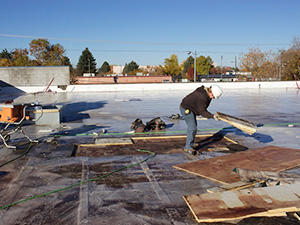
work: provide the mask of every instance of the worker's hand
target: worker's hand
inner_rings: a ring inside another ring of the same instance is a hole
[[[220,119],[218,115],[216,114],[215,113],[213,117],[216,121],[220,121]]]

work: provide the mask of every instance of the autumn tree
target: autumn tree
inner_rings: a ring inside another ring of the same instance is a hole
[[[95,73],[96,71],[96,61],[92,54],[89,50],[90,49],[86,48],[85,49],[82,53],[77,64],[77,71],[79,75],[82,75],[84,73]]]
[[[188,69],[192,67],[193,69],[194,65],[194,58],[191,56],[189,56],[186,61],[183,62],[183,68],[182,72],[185,73],[187,73]]]
[[[27,49],[16,49],[12,52],[13,58],[13,62],[14,66],[30,66],[31,64],[31,60],[29,58],[28,54],[29,54]]]
[[[29,50],[31,56],[35,57],[36,63],[34,64],[37,64],[41,66],[53,66],[62,65],[62,63],[65,52],[64,48],[59,44],[51,45],[49,41],[47,39],[43,39],[39,38],[40,39],[35,39],[30,42],[29,46],[30,46]]]
[[[187,73],[187,79],[189,80],[193,80],[194,78],[194,68],[193,67],[189,67],[187,70],[186,75]]]
[[[280,70],[282,80],[293,80],[295,76],[299,78],[300,64],[300,50],[296,50],[296,49],[291,48],[285,51],[282,51],[280,55],[279,55],[281,63],[280,64]]]
[[[246,54],[241,54],[240,58],[240,62],[241,70],[247,72],[251,72],[253,79],[257,78],[258,79],[269,77],[276,77],[278,73],[275,71],[278,71],[278,62],[276,62],[276,58],[274,53],[271,51],[262,52],[259,48],[254,48],[256,49],[249,49],[249,52]]]
[[[102,65],[98,72],[100,73],[98,74],[105,74],[111,71],[111,69],[109,64],[106,60]]]
[[[282,75],[282,79],[285,80],[290,80],[296,78],[300,79],[300,41],[298,37],[296,37],[293,39],[293,43],[291,48],[286,51],[281,52],[280,58],[281,56]]]
[[[7,49],[3,49],[1,53],[0,54],[0,66],[2,67],[9,66],[13,66],[13,56],[11,52],[10,51],[9,53]]]

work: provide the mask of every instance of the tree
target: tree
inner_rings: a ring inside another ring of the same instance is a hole
[[[282,80],[293,80],[295,76],[299,78],[300,64],[300,49],[298,50],[292,47],[292,48],[289,49],[285,51],[281,51],[280,55],[279,55],[281,63],[280,65],[281,71],[280,70],[281,74]]]
[[[240,57],[240,61],[241,69],[246,72],[251,72],[253,79],[256,78],[260,79],[261,78],[265,77],[265,74],[270,73],[265,69],[270,69],[270,65],[275,65],[277,68],[276,63],[273,63],[274,59],[274,54],[270,51],[266,52],[262,52],[259,48],[252,49],[252,47],[247,54],[242,54]]]
[[[46,65],[48,66],[52,66],[63,65],[63,61],[66,60],[65,55],[64,57],[65,52],[64,48],[59,44],[54,44],[56,45],[51,45],[47,53],[47,60]]]
[[[194,68],[193,67],[189,67],[187,70],[186,75],[187,73],[187,79],[189,80],[193,80],[194,78]]]
[[[47,39],[43,39],[39,38],[39,39],[35,40],[37,39],[32,40],[29,45],[30,46],[29,51],[30,51],[30,55],[34,56],[37,62],[41,65],[43,65],[47,60],[47,53],[50,46],[50,44]]]
[[[34,56],[37,64],[41,66],[53,66],[62,65],[62,62],[65,52],[64,48],[59,44],[51,45],[49,41],[47,39],[43,39],[39,38],[40,39],[35,39],[30,42],[29,47],[30,55]]]
[[[7,49],[3,49],[1,53],[0,54],[0,67],[14,66],[13,65],[13,61],[12,54],[10,51],[9,53]]]
[[[207,58],[203,56],[199,56],[196,60],[197,65],[196,70],[197,70],[197,74],[204,75],[208,74],[210,70],[212,67],[213,62],[211,58],[208,56]]]
[[[81,76],[84,73],[95,73],[96,71],[96,63],[94,58],[92,54],[89,50],[90,49],[86,48],[85,49],[82,53],[77,64],[77,71]]]
[[[3,49],[1,53],[0,54],[0,59],[8,59],[12,60],[12,54],[10,51],[9,53],[7,49]]]
[[[139,67],[139,66],[136,62],[132,61],[128,64],[126,63],[123,70],[123,74],[132,74],[130,75],[134,74]]]
[[[187,73],[188,69],[192,67],[194,67],[194,58],[191,56],[189,56],[185,62],[183,64],[183,73]]]
[[[28,55],[29,54],[27,49],[16,49],[12,52],[13,58],[13,62],[14,66],[30,66],[31,64],[31,62]]]
[[[98,74],[105,74],[111,71],[111,69],[109,64],[106,60],[102,65],[98,72],[100,73]]]
[[[176,78],[180,75],[181,71],[181,68],[178,62],[178,58],[177,55],[173,54],[170,58],[171,59],[165,58],[165,64],[162,68],[164,74],[169,75],[170,75],[174,78]]]

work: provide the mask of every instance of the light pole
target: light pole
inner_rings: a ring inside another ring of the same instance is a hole
[[[195,51],[193,52],[194,56],[194,82],[196,82],[196,62],[197,52]],[[192,52],[193,51],[191,51],[186,52],[188,53],[189,56]]]

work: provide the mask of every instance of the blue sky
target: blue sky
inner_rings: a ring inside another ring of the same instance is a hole
[[[296,0],[147,0],[19,0],[0,0],[0,52],[4,49],[12,50],[16,48],[29,48],[29,44],[32,39],[47,38],[51,44],[59,43],[66,49],[66,53],[75,67],[83,50],[88,47],[96,60],[98,69],[105,60],[112,65],[125,65],[133,60],[139,65],[164,65],[164,58],[169,58],[173,54],[177,55],[180,63],[188,57],[187,51],[191,50],[199,55],[210,56],[218,65],[229,66],[234,66],[234,60],[242,53],[247,53],[250,48],[259,48],[263,51],[271,50],[276,52],[280,49],[288,49],[292,44],[293,39],[300,36],[300,21],[299,17],[300,1]]]

